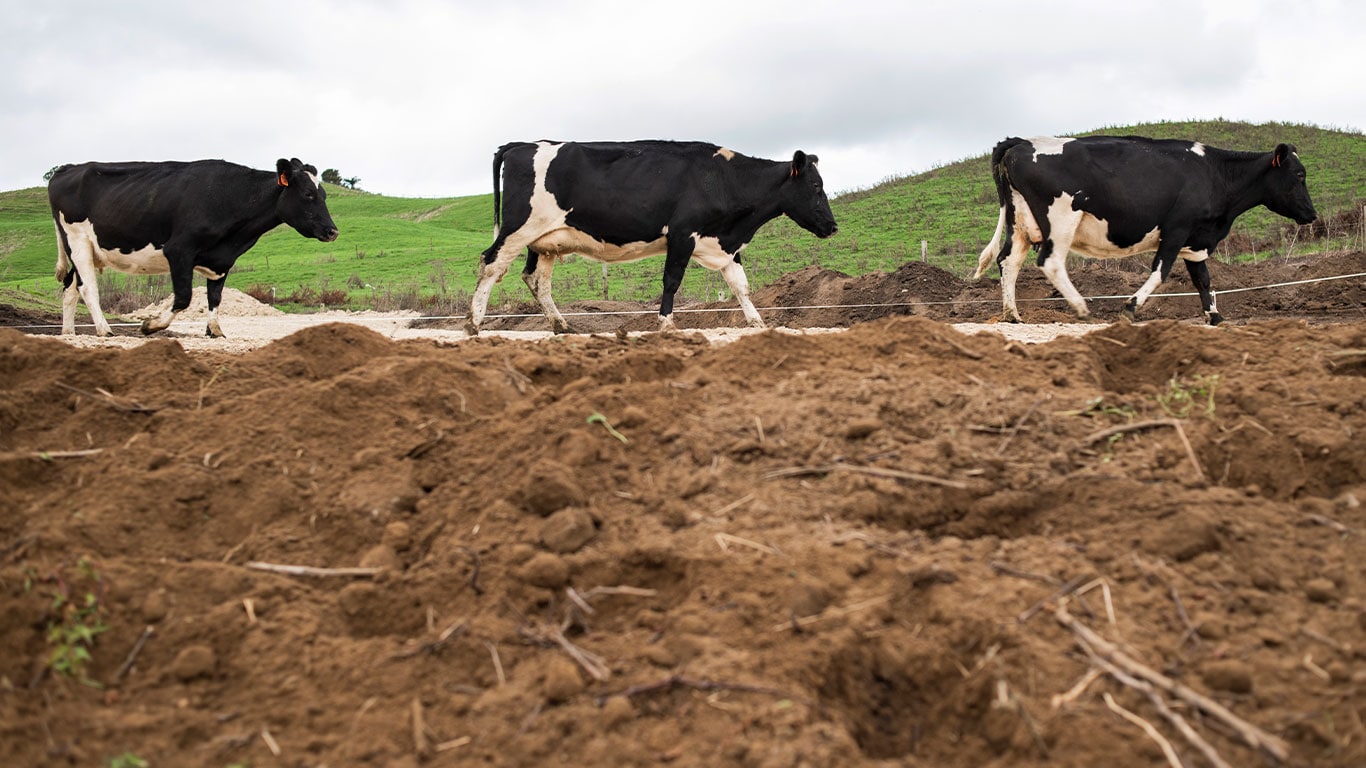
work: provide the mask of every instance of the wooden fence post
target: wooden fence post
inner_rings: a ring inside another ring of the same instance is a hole
[[[921,257],[922,263],[927,263],[927,240],[921,240]]]

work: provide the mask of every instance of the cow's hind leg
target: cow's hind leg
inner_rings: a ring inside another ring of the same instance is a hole
[[[466,333],[471,336],[477,336],[485,315],[493,286],[502,280],[506,274],[511,263],[521,250],[521,244],[510,242],[500,236],[495,243],[483,252],[480,263],[478,281],[470,305],[470,311],[465,326]]]
[[[1076,230],[1082,219],[1083,213],[1071,209],[1070,201],[1060,197],[1049,209],[1050,233],[1040,248],[1039,265],[1050,282],[1063,296],[1080,320],[1089,321],[1089,311],[1084,299],[1071,281],[1066,269],[1066,261]]]
[[[63,333],[74,333],[74,316],[76,304],[75,298],[69,293],[73,284],[80,297],[85,303],[90,314],[98,336],[112,336],[112,330],[101,309],[97,281],[98,274],[94,264],[93,245],[84,237],[73,237],[68,239],[71,249],[70,259],[75,271],[75,276],[68,275],[69,283],[63,298]],[[68,322],[67,309],[70,305],[70,322]]]
[[[1028,232],[1028,223],[1022,218],[1028,215],[1026,207],[1020,202],[1010,206],[1010,211],[1007,219],[1003,250],[998,257],[998,265],[1001,275],[1002,300],[1003,304],[1002,317],[1003,321],[1018,323],[1022,322],[1017,306],[1015,289],[1019,273],[1030,249],[1030,242]]]
[[[539,254],[533,249],[528,249],[527,261],[522,274],[522,279],[550,322],[554,333],[559,334],[572,332],[571,328],[556,306],[552,294],[552,276],[558,256],[552,253]]]
[[[77,273],[73,270],[67,273],[63,278],[62,301],[62,335],[75,335],[75,316],[78,304],[81,298],[78,282]]]

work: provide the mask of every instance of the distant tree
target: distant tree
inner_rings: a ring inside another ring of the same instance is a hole
[[[353,189],[358,189],[358,185],[361,180],[361,177],[348,177],[340,180],[341,184],[346,187]]]
[[[323,171],[321,178],[323,182],[335,185],[341,185],[342,181],[339,170],[334,168],[330,168]]]

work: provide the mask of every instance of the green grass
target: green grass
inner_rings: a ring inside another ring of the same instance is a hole
[[[285,226],[275,229],[239,260],[228,285],[279,300],[305,289],[346,292],[348,307],[459,307],[473,289],[478,256],[492,241],[492,195],[429,199],[388,197],[329,186],[329,206],[342,234],[336,242],[326,244],[303,238]],[[842,194],[831,202],[841,230],[835,237],[820,241],[784,217],[764,226],[745,252],[744,261],[753,288],[765,285],[792,271],[814,264],[853,275],[892,270],[921,255],[921,240],[926,242],[929,261],[962,277],[970,274],[997,221],[997,203],[988,167],[989,145],[980,154],[913,176],[893,178],[871,188]],[[1295,144],[1307,169],[1311,194],[1322,219],[1359,207],[1366,198],[1366,136],[1360,133],[1300,125],[1208,121],[1159,123],[1101,129],[1087,132],[1191,139],[1227,149],[1268,151],[1281,141]],[[57,306],[54,233],[43,187],[0,193],[0,303],[51,308]],[[656,300],[661,288],[662,260],[652,259],[607,268],[605,285],[601,264],[572,258],[556,271],[556,299]],[[1287,250],[1288,221],[1259,208],[1240,217],[1219,256],[1227,259]],[[714,300],[727,289],[718,274],[690,266],[680,300]],[[1293,243],[1295,253],[1362,245],[1362,233],[1357,228],[1331,233],[1328,241]],[[530,299],[514,268],[491,298],[494,306]],[[170,295],[169,280],[110,275],[111,286],[141,281],[143,293]]]

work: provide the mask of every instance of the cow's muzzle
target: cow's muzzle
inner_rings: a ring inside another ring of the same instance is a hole
[[[318,238],[321,242],[334,242],[339,236],[339,230],[335,227],[331,227],[324,231]]]

